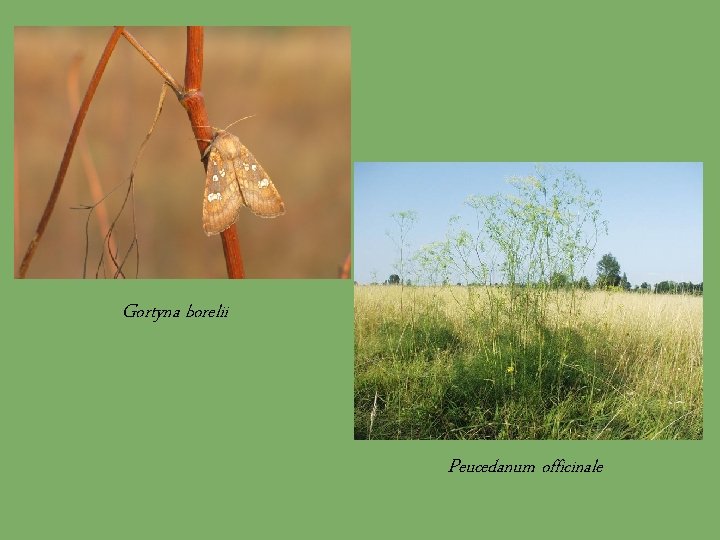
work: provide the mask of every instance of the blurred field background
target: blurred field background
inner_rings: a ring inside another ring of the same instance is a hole
[[[220,128],[248,115],[256,115],[229,128],[263,165],[284,199],[287,214],[274,219],[261,219],[242,208],[237,224],[247,278],[334,278],[350,250],[350,28],[257,27],[206,28],[203,90],[211,123]],[[81,99],[112,28],[16,28],[14,79],[15,101],[15,265],[16,271],[35,230],[51,190],[77,110],[69,104],[67,87],[72,64],[80,56],[79,86]],[[135,219],[140,250],[139,278],[220,278],[227,277],[220,236],[206,237],[200,223],[205,174],[186,112],[169,91],[160,119],[135,172]],[[81,130],[105,193],[122,182],[123,186],[107,201],[110,220],[118,213],[135,156],[153,120],[163,78],[121,37],[110,60]],[[73,156],[54,214],[35,254],[27,278],[78,278],[82,276],[87,212],[70,208],[94,203],[80,156],[81,138]],[[180,82],[184,79],[185,27],[129,28],[130,33]],[[94,277],[102,247],[96,219],[91,219],[88,277]],[[122,254],[133,239],[130,207],[119,220],[116,237]],[[125,266],[126,276],[135,277],[134,255]]]

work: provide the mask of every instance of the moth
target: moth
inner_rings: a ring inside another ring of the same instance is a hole
[[[232,225],[236,220],[241,207],[246,206],[255,214],[261,217],[271,218],[284,214],[285,208],[280,194],[261,165],[236,136],[224,130],[219,130],[214,133],[213,139],[203,155],[203,159],[207,158],[206,176],[202,215],[204,232],[209,236],[220,233]]]

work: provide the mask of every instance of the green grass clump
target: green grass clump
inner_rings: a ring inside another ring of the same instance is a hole
[[[413,288],[358,286],[355,293],[355,438],[365,439],[702,439],[702,299],[693,297],[594,292],[578,296],[565,292],[544,292],[540,303],[531,291],[515,297],[503,288]],[[403,293],[403,310],[398,300]]]

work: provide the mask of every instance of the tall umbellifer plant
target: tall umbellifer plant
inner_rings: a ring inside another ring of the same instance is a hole
[[[459,262],[458,266],[471,276],[489,285],[488,279],[497,264],[501,280],[508,290],[508,308],[506,314],[512,319],[526,324],[543,320],[546,312],[548,296],[551,290],[558,291],[555,283],[561,274],[569,285],[576,283],[595,247],[599,235],[608,226],[601,219],[599,207],[600,194],[598,190],[590,191],[581,177],[569,169],[555,170],[538,166],[534,175],[523,177],[513,177],[508,180],[514,190],[512,194],[475,195],[468,198],[466,204],[474,211],[476,228],[473,232],[463,229],[457,230],[448,241]],[[575,309],[575,290],[571,289],[570,311]]]
[[[397,236],[388,231],[387,235],[394,243],[398,252],[398,258],[394,266],[399,275],[401,291],[400,298],[400,310],[403,311],[403,295],[408,267],[408,254],[409,250],[408,237],[409,232],[414,224],[417,220],[417,212],[410,210],[390,214],[397,227]]]
[[[185,73],[184,84],[178,83],[166,69],[123,27],[115,27],[108,40],[78,110],[53,187],[35,232],[19,267],[17,276],[22,278],[26,276],[36,250],[47,227],[60,193],[84,120],[107,65],[118,41],[122,37],[134,47],[163,78],[168,87],[172,89],[181,105],[185,108],[200,154],[204,158],[208,157],[206,151],[213,137],[202,92],[203,52],[204,35],[202,27],[187,27]],[[236,226],[233,224],[221,232],[222,244],[226,262],[227,271],[230,278],[243,278],[245,274]],[[113,277],[124,277],[123,264],[128,254],[118,254],[117,249],[113,249],[112,225],[105,235],[108,256],[113,266]],[[126,198],[132,196],[132,172],[131,181]],[[138,247],[134,239],[127,251]],[[266,187],[271,183],[267,180]],[[156,117],[161,108],[160,104]]]

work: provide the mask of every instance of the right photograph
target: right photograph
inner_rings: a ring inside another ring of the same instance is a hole
[[[579,162],[570,163],[472,162],[363,163],[354,166],[354,439],[615,440],[688,440],[703,439],[703,163]]]

